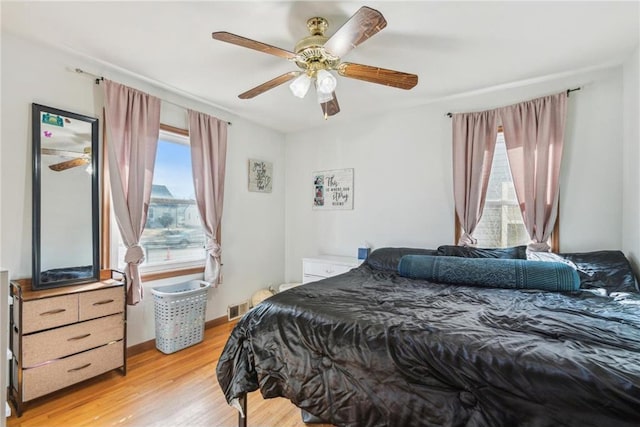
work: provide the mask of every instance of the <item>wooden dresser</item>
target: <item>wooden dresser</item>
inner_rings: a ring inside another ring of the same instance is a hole
[[[10,291],[13,301],[10,317],[10,345],[13,355],[10,365],[9,396],[15,407],[19,417],[22,413],[24,403],[111,370],[120,369],[122,374],[126,376],[126,320],[125,287],[122,282],[112,279],[80,285],[74,285],[43,290],[33,290],[29,279],[11,281]]]

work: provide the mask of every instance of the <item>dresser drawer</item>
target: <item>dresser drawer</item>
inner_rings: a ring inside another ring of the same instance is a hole
[[[124,332],[124,322],[122,314],[117,314],[106,317],[29,335],[23,337],[23,343],[22,364],[23,368],[29,368],[39,364],[103,345],[123,338]]]
[[[78,318],[78,295],[65,295],[63,296],[47,298],[23,302],[22,329],[23,334],[51,328],[77,322]]]
[[[115,287],[101,290],[83,293],[79,294],[79,320],[81,321],[95,318],[122,312],[124,305],[124,295],[122,287]]]
[[[326,277],[304,274],[303,277],[302,284],[305,284],[321,280],[325,279]]]
[[[118,342],[37,367],[23,370],[23,401],[28,401],[108,371],[123,366],[123,340]]]
[[[303,274],[307,275],[325,277],[329,277],[341,274],[347,272],[354,267],[345,265],[328,263],[314,262],[305,261],[303,264]]]

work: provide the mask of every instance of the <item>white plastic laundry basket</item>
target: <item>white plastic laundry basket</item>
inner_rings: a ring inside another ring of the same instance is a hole
[[[166,354],[172,353],[203,341],[204,335],[204,328],[206,309],[207,295],[210,284],[204,281],[192,280],[192,281],[166,286],[151,288],[154,299],[156,342],[157,349]]]

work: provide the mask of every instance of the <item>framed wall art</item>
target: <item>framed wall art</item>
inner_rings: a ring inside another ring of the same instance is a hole
[[[256,192],[270,193],[272,190],[273,164],[266,161],[253,159],[249,159],[248,168],[249,183],[248,187],[249,191]]]
[[[354,168],[342,169],[321,171],[313,172],[313,210],[349,210],[353,209],[353,178]]]

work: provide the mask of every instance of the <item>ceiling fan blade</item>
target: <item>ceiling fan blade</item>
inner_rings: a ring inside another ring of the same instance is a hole
[[[418,82],[418,76],[416,75],[382,68],[359,64],[349,63],[341,63],[337,69],[338,73],[342,76],[379,84],[385,85],[408,90],[416,86]]]
[[[84,156],[82,155],[87,154],[86,149],[84,153],[73,151],[61,150],[43,147],[40,152],[45,155],[55,155],[63,157],[70,157],[74,158]],[[90,155],[90,150],[89,153]]]
[[[387,23],[382,14],[378,11],[369,7],[363,6],[344,24],[330,37],[324,45],[325,50],[338,57],[342,57],[354,48],[362,43],[386,27]]]
[[[79,166],[86,165],[89,163],[89,160],[85,158],[77,158],[54,164],[49,166],[50,169],[56,171],[64,171],[64,170]]]
[[[296,57],[295,53],[273,46],[260,42],[237,35],[223,31],[223,32],[212,32],[212,38],[229,43],[252,49],[265,53],[288,59],[292,59]]]
[[[340,112],[340,108],[339,105],[335,92],[333,92],[333,99],[327,102],[321,104],[321,106],[325,119],[330,116],[333,116]]]
[[[249,99],[261,94],[282,84],[298,76],[301,73],[296,71],[291,71],[275,78],[262,84],[247,91],[239,95],[239,99]]]

